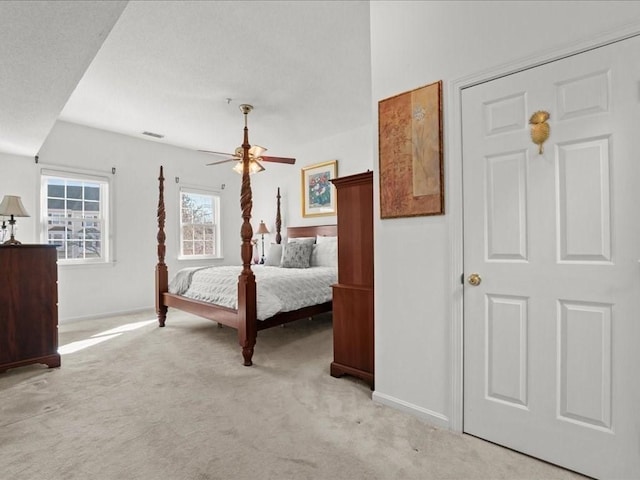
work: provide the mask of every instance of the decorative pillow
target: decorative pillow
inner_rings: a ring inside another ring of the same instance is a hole
[[[275,266],[280,267],[281,263],[283,248],[283,244],[276,244],[272,243],[269,247],[266,257],[264,265],[269,266]]]
[[[313,248],[310,261],[310,266],[337,267],[337,242],[325,242],[323,243],[313,245]]]
[[[337,236],[322,236],[320,235],[316,237],[316,242],[314,243],[318,244],[328,242],[337,242]]]
[[[300,242],[292,242],[286,244],[283,250],[282,261],[281,266],[284,268],[308,268],[310,265],[310,260],[313,244]]]

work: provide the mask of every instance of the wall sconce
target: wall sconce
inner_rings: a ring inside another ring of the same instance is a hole
[[[19,196],[5,195],[0,205],[0,215],[5,216],[11,216],[8,222],[10,226],[10,239],[4,242],[3,245],[20,245],[22,242],[17,241],[14,236],[15,225],[16,221],[14,217],[30,217],[23,205]]]
[[[264,235],[270,233],[267,227],[263,221],[261,219],[259,226],[259,227],[256,233],[261,235],[262,253],[260,264],[264,264],[265,262],[264,241]]]

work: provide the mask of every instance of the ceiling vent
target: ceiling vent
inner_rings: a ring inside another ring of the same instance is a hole
[[[147,131],[145,131],[141,134],[160,139],[165,137],[164,136],[164,135],[159,134]]]

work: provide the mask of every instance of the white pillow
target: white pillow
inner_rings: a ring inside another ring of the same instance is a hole
[[[264,265],[269,266],[280,266],[282,257],[283,245],[281,244],[274,244],[272,243],[269,247],[266,257]]]
[[[335,242],[325,242],[313,245],[310,262],[310,266],[337,267],[337,241]]]
[[[328,242],[337,242],[337,236],[324,236],[318,235],[316,238],[316,242],[314,243],[318,244]]]
[[[316,237],[291,237],[287,239],[287,243],[292,243],[296,242],[303,243],[307,243],[314,244],[316,240]]]

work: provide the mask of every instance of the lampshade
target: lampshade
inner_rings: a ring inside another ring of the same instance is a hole
[[[261,220],[259,227],[256,233],[259,234],[268,234],[270,233],[267,227],[263,221]]]
[[[30,217],[23,205],[19,196],[5,195],[0,205],[0,215],[6,216],[23,217]]]
[[[257,173],[266,169],[257,161],[255,160],[250,160],[249,165],[249,172],[250,174]],[[243,172],[243,162],[242,160],[237,162],[237,163],[233,168],[234,171],[240,174],[244,173]]]

